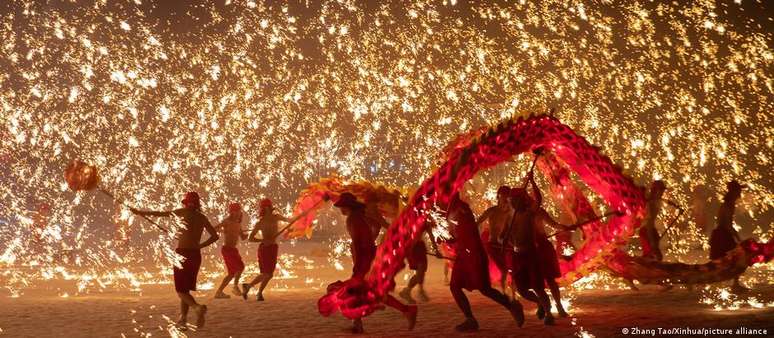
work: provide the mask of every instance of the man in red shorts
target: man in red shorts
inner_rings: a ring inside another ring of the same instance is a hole
[[[503,232],[511,220],[513,215],[513,210],[510,203],[510,192],[511,188],[507,186],[500,186],[497,192],[497,205],[488,208],[479,218],[476,222],[479,226],[488,220],[488,226],[482,233],[482,238],[487,253],[497,269],[500,273],[500,282],[501,290],[505,291],[505,285],[507,278],[507,270],[505,257],[506,252],[502,247],[502,242]]]
[[[472,291],[477,290],[482,294],[508,309],[519,327],[523,326],[524,318],[523,307],[517,300],[510,302],[507,297],[491,286],[488,268],[488,259],[480,237],[474,215],[467,203],[463,202],[459,197],[459,193],[454,194],[448,208],[448,220],[454,225],[455,250],[457,254],[452,273],[450,288],[455,301],[465,316],[465,321],[454,328],[461,332],[468,332],[477,331],[479,327],[477,320],[474,318],[470,304],[462,289]]]
[[[215,294],[214,299],[231,298],[223,292],[223,291],[233,278],[233,294],[237,296],[242,296],[242,292],[239,288],[239,281],[245,266],[243,262],[237,246],[240,239],[244,240],[248,237],[243,231],[241,227],[243,215],[240,203],[231,203],[228,207],[228,215],[215,229],[222,231],[224,239],[224,244],[221,250],[221,253],[226,267],[227,273]]]
[[[175,289],[181,301],[181,314],[178,324],[181,329],[187,329],[187,316],[189,309],[193,309],[197,315],[197,327],[202,328],[205,323],[206,305],[199,305],[189,291],[196,291],[197,276],[201,262],[200,250],[210,245],[219,239],[217,232],[203,213],[202,215],[199,195],[195,192],[188,192],[182,201],[184,208],[168,211],[142,211],[132,208],[132,212],[139,215],[156,216],[176,216],[181,220],[184,226],[180,228],[178,238],[177,254],[184,257],[180,267],[175,266],[173,270]],[[205,242],[199,243],[204,229],[211,235]]]
[[[532,197],[522,188],[513,188],[511,194],[511,201],[514,208],[514,217],[509,231],[506,235],[506,244],[512,245],[512,278],[518,293],[524,298],[538,304],[538,317],[544,320],[544,325],[554,325],[554,318],[550,311],[551,305],[547,294],[544,289],[546,280],[551,285],[556,283],[554,279],[558,272],[558,262],[552,245],[548,241],[544,230],[540,233],[539,229],[543,229],[545,223],[559,224],[552,220]],[[557,303],[561,305],[558,287],[556,287],[556,295]],[[548,253],[549,248],[553,254],[552,258]],[[553,268],[554,264],[556,265],[554,275]],[[544,274],[548,273],[548,279]],[[543,241],[540,237],[545,237]],[[564,313],[563,308],[560,313]]]
[[[342,214],[347,217],[346,224],[348,232],[352,239],[351,247],[351,253],[353,260],[353,270],[351,278],[364,279],[369,270],[376,255],[376,246],[374,242],[374,237],[372,233],[373,226],[368,223],[364,204],[358,201],[354,195],[350,193],[343,193],[334,205],[341,210]],[[394,308],[403,313],[407,319],[409,324],[409,330],[413,329],[416,322],[417,310],[416,306],[407,306],[401,303],[391,295],[387,294],[383,302],[386,305]],[[352,333],[363,333],[363,328],[362,319],[358,318],[353,323]]]
[[[427,249],[424,239],[421,236],[408,252],[407,258],[409,269],[414,270],[415,274],[410,278],[407,287],[400,291],[399,295],[410,304],[415,304],[416,302],[410,293],[415,286],[418,290],[418,297],[421,302],[428,302],[429,298],[424,289],[424,282],[426,273],[428,268]],[[425,232],[428,236],[437,254],[439,252],[434,240],[430,227],[428,225]]]
[[[278,232],[278,223],[281,221],[287,221],[287,218],[275,212],[271,199],[264,199],[260,201],[259,212],[260,219],[248,237],[249,242],[260,242],[258,250],[258,257],[260,274],[249,283],[242,284],[242,296],[246,300],[250,288],[259,283],[261,284],[256,298],[259,301],[264,301],[263,292],[269,282],[272,278],[276,268],[278,252],[278,246],[276,239]],[[262,235],[262,239],[255,238],[259,230]]]

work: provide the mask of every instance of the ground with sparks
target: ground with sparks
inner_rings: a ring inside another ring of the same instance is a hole
[[[509,314],[497,305],[477,294],[469,295],[481,327],[480,335],[490,336],[527,335],[544,335],[562,337],[585,334],[605,337],[620,334],[622,327],[655,328],[659,327],[728,328],[766,328],[771,331],[774,320],[774,308],[767,306],[758,309],[748,306],[735,311],[715,311],[712,306],[700,304],[701,292],[679,289],[663,293],[658,287],[646,286],[637,292],[626,290],[591,290],[568,292],[567,298],[571,299],[570,311],[574,318],[558,320],[556,327],[547,329],[534,316],[535,306],[527,305],[528,319],[523,329],[516,328]],[[62,297],[62,286],[57,282],[35,290],[29,290],[19,298],[0,297],[0,327],[6,335],[17,337],[37,337],[50,335],[54,326],[58,333],[68,337],[134,337],[140,335],[166,336],[175,334],[168,331],[168,320],[176,319],[178,301],[170,285],[145,285],[142,292],[112,291],[89,295]],[[257,303],[252,295],[247,303],[240,299],[212,300],[213,290],[198,292],[196,297],[208,305],[210,310],[206,329],[199,332],[186,332],[188,336],[215,337],[281,336],[288,337],[309,335],[328,336],[347,335],[348,322],[340,314],[327,319],[317,314],[316,301],[324,292],[316,283],[346,277],[347,273],[322,264],[307,272],[321,279],[310,285],[304,276],[273,282],[272,286],[283,285],[281,289],[267,291],[265,303]],[[420,305],[419,322],[414,332],[408,332],[402,315],[392,310],[379,311],[365,320],[367,334],[378,336],[430,336],[437,337],[455,335],[452,327],[463,319],[442,279],[442,263],[434,260],[431,264],[427,289],[432,301]],[[774,303],[774,286],[757,287],[753,294],[763,294],[762,303]],[[200,285],[212,280],[204,279]]]

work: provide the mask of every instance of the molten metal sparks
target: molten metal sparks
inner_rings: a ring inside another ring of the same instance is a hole
[[[334,172],[343,177],[381,181],[398,187],[418,184],[435,165],[435,153],[456,135],[528,109],[558,108],[557,117],[607,153],[642,185],[659,177],[671,188],[666,197],[686,206],[715,203],[723,182],[738,177],[750,186],[740,203],[739,225],[763,241],[774,238],[770,223],[774,198],[770,185],[774,126],[774,52],[771,48],[772,34],[751,22],[735,21],[741,5],[704,0],[684,4],[592,3],[586,1],[520,2],[514,4],[461,8],[454,2],[416,1],[399,10],[387,4],[365,12],[353,0],[324,4],[309,14],[294,13],[289,7],[239,2],[204,10],[210,19],[195,31],[173,32],[144,16],[142,5],[101,2],[69,12],[46,7],[35,1],[18,1],[2,14],[0,66],[10,71],[0,74],[0,197],[0,262],[3,284],[14,298],[39,280],[72,279],[80,295],[94,288],[127,287],[138,292],[145,283],[169,283],[170,268],[179,259],[170,246],[174,238],[133,217],[128,209],[88,192],[71,192],[59,173],[75,157],[102,169],[101,182],[131,205],[159,209],[176,208],[181,191],[200,190],[207,214],[218,217],[226,203],[238,198],[252,215],[259,199],[271,195],[288,213],[296,192],[309,182]],[[669,230],[666,257],[688,262],[702,260],[691,252],[706,249],[709,210]],[[492,184],[518,184],[526,168],[518,162],[484,174],[488,179],[470,185],[471,199],[494,199]],[[311,265],[289,256],[280,260],[279,278],[297,278],[296,270]],[[599,274],[576,284],[576,288],[626,287]],[[329,262],[342,271],[347,241],[333,241]],[[435,214],[437,237],[450,237],[444,216]]]

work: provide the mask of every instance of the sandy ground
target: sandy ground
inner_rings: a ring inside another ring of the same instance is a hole
[[[598,337],[621,336],[622,329],[638,327],[645,329],[680,327],[705,328],[759,328],[774,332],[774,308],[715,311],[709,306],[700,304],[698,292],[681,289],[663,292],[657,287],[646,286],[637,292],[626,290],[591,290],[574,292],[570,318],[558,318],[556,327],[546,327],[534,317],[534,305],[525,303],[528,317],[524,328],[517,328],[506,310],[476,293],[469,294],[481,331],[471,336],[544,336],[567,337],[586,332]],[[146,285],[141,292],[110,290],[61,298],[63,287],[51,284],[24,291],[20,298],[12,298],[0,291],[0,336],[15,337],[106,337],[169,336],[168,319],[176,320],[179,304],[171,285]],[[189,330],[185,334],[191,337],[246,337],[351,336],[345,331],[350,323],[339,314],[325,319],[317,313],[316,301],[323,293],[325,283],[348,276],[348,264],[339,272],[320,258],[313,268],[298,273],[298,277],[274,282],[265,294],[267,301],[258,303],[251,294],[249,302],[237,298],[213,300],[213,290],[198,291],[195,296],[210,307],[206,327],[198,332]],[[432,301],[420,305],[418,324],[414,331],[407,331],[405,319],[392,309],[378,312],[365,319],[366,336],[403,337],[441,337],[460,336],[452,328],[463,319],[442,279],[442,262],[432,259],[426,288]],[[774,285],[755,289],[764,300],[774,301]],[[205,277],[199,284],[215,281]]]

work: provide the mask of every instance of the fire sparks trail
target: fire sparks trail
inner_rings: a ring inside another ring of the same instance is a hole
[[[79,292],[120,282],[135,290],[147,281],[164,279],[174,259],[170,238],[100,196],[69,192],[60,172],[70,159],[78,158],[102,168],[103,183],[131,205],[168,210],[176,206],[181,191],[201,190],[206,212],[216,216],[230,200],[239,199],[252,212],[259,198],[270,196],[288,205],[307,182],[334,172],[344,177],[370,179],[398,186],[416,185],[434,168],[433,155],[455,135],[501,119],[523,109],[558,108],[557,116],[624,167],[640,184],[659,177],[672,189],[670,198],[688,206],[693,199],[716,200],[717,188],[734,176],[751,185],[742,202],[743,220],[762,241],[772,238],[772,148],[774,144],[774,52],[771,48],[772,33],[753,21],[735,20],[750,15],[749,8],[735,3],[704,0],[683,4],[592,3],[588,1],[520,2],[510,5],[463,6],[452,1],[364,7],[356,1],[329,2],[308,10],[241,1],[193,11],[204,18],[188,32],[165,28],[141,1],[121,3],[98,1],[89,6],[63,5],[55,9],[31,0],[3,4],[0,62],[0,119],[0,263],[3,283],[15,296],[37,279],[77,279]],[[706,241],[705,230],[693,219],[674,231],[670,255],[680,258]],[[504,181],[516,181],[520,172],[503,176]],[[117,268],[132,262],[136,269]],[[694,195],[702,186],[706,195]]]

